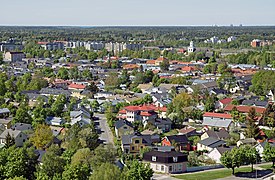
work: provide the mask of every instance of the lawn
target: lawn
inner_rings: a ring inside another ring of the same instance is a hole
[[[265,165],[259,165],[258,167],[265,169],[272,169],[271,165],[272,167],[272,164],[267,164]]]
[[[206,180],[210,180],[222,178],[227,177],[232,175],[232,170],[230,169],[222,169],[220,170],[204,172],[199,172],[191,174],[187,174],[175,176],[172,176],[179,179],[190,180],[202,180],[200,179]],[[237,168],[235,169],[235,173],[242,172],[250,172],[251,170],[251,168],[249,167],[244,167],[242,168]]]

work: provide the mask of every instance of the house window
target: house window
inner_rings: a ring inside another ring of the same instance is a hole
[[[127,129],[127,127],[124,127],[124,129]]]
[[[182,164],[179,164],[178,166],[178,170],[181,171],[182,171]]]
[[[132,150],[135,150],[135,148],[136,147],[132,146]]]
[[[164,167],[165,166],[161,165],[161,171],[164,171]]]
[[[169,166],[169,172],[172,172],[172,166]]]
[[[156,161],[156,156],[152,156],[152,161]]]
[[[157,164],[156,166],[156,170],[159,170],[159,166]]]
[[[139,140],[135,140],[135,144],[139,144]]]
[[[178,157],[173,157],[173,162],[177,162],[178,161]]]

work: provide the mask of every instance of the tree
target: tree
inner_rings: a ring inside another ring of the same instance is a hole
[[[247,138],[255,138],[259,135],[259,131],[260,131],[258,126],[255,122],[255,121],[257,117],[255,108],[250,108],[247,119],[246,124],[247,127],[245,133]]]
[[[231,151],[227,151],[222,155],[220,161],[221,159],[221,162],[225,167],[233,169],[232,170],[232,174],[234,174],[234,171],[236,167],[240,167],[242,164],[242,154],[240,154],[238,149],[235,146]]]
[[[52,131],[49,126],[42,124],[41,124],[37,126],[35,130],[34,134],[31,138],[31,142],[33,143],[36,148],[41,149],[45,148],[46,145],[50,143],[53,139],[53,135]]]
[[[271,160],[272,164],[273,169],[275,166],[274,167],[275,163],[275,147],[270,145],[268,142],[264,148],[263,155],[264,160],[268,162],[270,162]]]
[[[86,89],[90,91],[94,94],[98,92],[99,90],[95,83],[93,82],[91,82],[89,86],[86,87]]]
[[[118,167],[113,164],[107,162],[102,164],[97,168],[95,169],[93,173],[89,179],[90,180],[119,180],[123,179],[123,175]]]
[[[118,74],[113,72],[110,72],[107,77],[105,81],[105,86],[107,89],[108,90],[113,90],[119,87],[120,83],[119,81]]]
[[[3,147],[8,148],[14,145],[15,144],[15,140],[14,137],[11,136],[10,133],[8,133],[5,138],[5,146]]]
[[[228,71],[228,65],[225,63],[220,63],[218,66],[217,70],[219,74],[221,74],[227,71]]]
[[[160,67],[162,71],[167,71],[168,70],[170,65],[168,60],[164,59],[166,60],[164,60],[160,63]]]
[[[149,164],[145,164],[140,162],[137,160],[133,160],[126,166],[125,171],[125,179],[128,180],[150,180],[153,175],[153,170],[151,169]]]
[[[64,170],[66,163],[66,161],[59,155],[61,154],[56,154],[56,152],[47,150],[42,159],[42,164],[39,169],[38,172],[38,174],[42,174],[42,176],[45,176],[50,178],[51,179],[56,176],[61,176]]]
[[[57,76],[58,78],[66,80],[69,79],[69,72],[66,68],[62,67],[58,70]]]
[[[91,171],[91,169],[85,164],[79,164],[75,165],[68,165],[62,175],[62,179],[71,180],[87,180],[90,175]]]
[[[89,69],[85,69],[82,73],[82,77],[87,80],[92,80],[93,79],[93,75],[91,71]]]
[[[94,151],[93,153],[94,155],[92,156],[91,163],[93,168],[99,167],[104,163],[114,163],[115,161],[116,155],[116,151],[112,145],[110,144],[105,147],[102,145],[98,146]]]
[[[31,124],[32,122],[32,118],[30,114],[28,112],[28,107],[22,104],[21,104],[19,108],[16,112],[15,116],[13,120],[13,123],[27,123]]]
[[[95,149],[98,145],[98,135],[95,130],[96,129],[88,128],[84,128],[86,129],[82,129],[78,134],[79,140],[79,142],[82,148],[90,148],[91,150]]]
[[[99,105],[98,101],[97,100],[93,100],[91,103],[91,108],[92,106],[93,111],[98,111]]]
[[[255,147],[252,147],[248,145],[244,145],[246,146],[241,146],[240,150],[239,148],[240,154],[242,154],[244,156],[242,161],[245,162],[247,163],[245,164],[250,164],[252,165],[251,168],[251,172],[253,172],[253,163],[254,164],[260,161],[260,159],[261,159],[259,154]]]

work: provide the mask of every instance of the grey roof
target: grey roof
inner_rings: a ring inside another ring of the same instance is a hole
[[[1,108],[0,110],[0,114],[6,113],[10,113],[10,110],[7,108]]]
[[[46,87],[48,88],[43,88],[40,90],[40,94],[53,95],[62,95],[62,94],[66,96],[67,97],[69,97],[71,94],[72,93],[68,90],[66,90],[58,88],[52,88]]]
[[[38,162],[42,162],[42,159],[43,155],[47,152],[43,150],[35,150],[34,153],[38,156],[38,160],[37,158]]]
[[[212,137],[218,139],[225,139],[230,137],[229,133],[225,130],[221,129],[223,130],[217,131],[209,130],[204,133],[207,133],[209,137]]]
[[[13,120],[9,119],[0,119],[0,124],[7,124],[11,122]]]
[[[267,101],[263,101],[249,100],[244,100],[242,103],[242,105],[258,106],[261,107],[267,107],[268,103]]]
[[[12,137],[16,138],[21,132],[22,134],[22,131],[9,129],[6,129],[0,136],[0,138],[5,139],[8,134],[9,133]]]
[[[207,138],[203,140],[202,139],[199,143],[209,147],[214,148],[218,147],[226,143],[225,141],[210,137],[208,138]]]
[[[207,126],[217,127],[221,127],[228,128],[232,121],[231,119],[222,119],[224,120],[217,119],[213,119],[206,117],[204,117],[202,125]]]
[[[13,125],[11,129],[23,131],[28,130],[32,130],[32,128],[33,128],[31,124],[23,123],[17,123]]]
[[[120,121],[116,121],[114,125],[116,129],[118,129],[125,125],[126,125],[133,128],[133,127],[132,123],[126,120],[118,120]]]
[[[222,155],[224,152],[229,151],[234,147],[232,146],[228,147],[218,147],[216,148],[221,155]]]
[[[138,133],[133,133],[135,134],[127,135],[122,135],[121,140],[122,140],[122,144],[125,145],[129,145],[131,143],[132,139],[133,138],[137,137],[142,138],[142,143],[149,146],[153,144],[151,143],[159,142],[160,140],[160,139],[159,135],[142,135]]]

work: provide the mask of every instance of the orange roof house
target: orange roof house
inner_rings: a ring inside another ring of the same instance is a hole
[[[83,90],[87,87],[85,85],[72,83],[72,85],[71,83],[68,87],[68,89],[75,90]]]
[[[124,66],[123,64],[123,69],[130,70],[138,69],[140,66],[136,64],[125,64]]]

